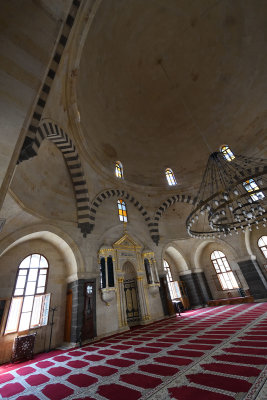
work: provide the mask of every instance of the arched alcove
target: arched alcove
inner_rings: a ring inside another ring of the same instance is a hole
[[[136,271],[134,266],[131,261],[126,261],[124,264],[122,269],[124,273],[124,280],[135,279],[136,279]]]
[[[179,274],[184,272],[189,271],[188,263],[181,251],[180,251],[175,247],[176,246],[171,244],[166,246],[163,252],[163,259],[167,260],[170,266],[174,280],[178,280],[179,278]]]
[[[196,249],[194,259],[196,268],[203,270],[209,287],[212,293],[213,299],[224,298],[229,296],[234,297],[238,297],[239,293],[237,289],[229,290],[223,290],[217,277],[217,275],[211,260],[211,256],[212,252],[217,251],[222,252],[225,256],[234,274],[236,279],[239,286],[245,290],[249,289],[247,283],[241,271],[237,262],[239,258],[239,252],[228,243],[221,240],[215,239],[217,240],[208,240],[200,243]]]
[[[3,240],[0,243],[0,260],[3,255],[11,249],[19,244],[26,242],[30,240],[39,239],[45,242],[51,243],[60,253],[63,257],[66,269],[68,282],[78,279],[78,275],[83,273],[85,270],[82,256],[78,247],[71,237],[66,234],[66,233],[51,225],[39,224],[19,230],[9,235]]]
[[[50,295],[50,307],[49,322],[51,318],[51,308],[55,308],[54,322],[54,326],[51,344],[52,348],[62,345],[64,338],[64,333],[66,302],[66,297],[68,282],[77,278],[77,264],[75,255],[69,245],[64,240],[54,233],[46,231],[40,231],[28,234],[24,231],[17,234],[17,239],[13,236],[2,241],[0,249],[1,254],[0,259],[0,272],[1,292],[1,297],[7,300],[3,321],[1,328],[1,333],[4,333],[5,325],[9,311],[9,307],[13,294],[18,268],[22,260],[32,254],[39,254],[45,257],[48,263],[48,274],[47,283],[44,294]],[[4,362],[10,359],[12,345],[14,337],[19,334],[22,335],[32,331],[13,331],[5,335],[0,337],[0,362]],[[49,335],[47,335],[47,325],[41,325],[34,329],[37,333],[35,347],[35,352],[47,351],[49,347]]]
[[[125,298],[126,311],[126,315],[128,326],[132,326],[140,323],[140,317],[139,296],[137,282],[137,277],[136,270],[132,262],[126,261],[123,265],[122,270],[124,273],[124,283],[123,281]]]

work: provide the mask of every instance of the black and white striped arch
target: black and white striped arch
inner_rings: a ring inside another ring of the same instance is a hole
[[[77,151],[72,141],[65,132],[54,123],[52,122],[44,122],[38,127],[35,142],[38,150],[43,140],[47,139],[53,142],[62,153],[63,156],[70,174],[71,179],[73,184],[73,188],[76,200],[78,226],[81,230],[85,237],[87,233],[90,233],[92,227],[90,223],[89,212],[90,208],[88,190],[81,162]]]
[[[159,232],[159,225],[160,219],[166,210],[172,205],[177,202],[179,202],[194,205],[196,201],[196,198],[188,195],[178,195],[180,194],[172,196],[163,202],[156,212],[154,216],[153,230],[150,230],[151,236],[153,241],[157,244],[159,243],[159,237],[160,239]]]
[[[57,44],[55,47],[53,55],[50,63],[47,69],[47,73],[38,97],[29,126],[27,130],[25,139],[18,159],[18,163],[31,158],[37,155],[38,151],[38,144],[35,140],[39,124],[41,120],[43,111],[45,107],[50,90],[54,79],[66,45],[80,5],[81,0],[73,0],[71,7],[64,23],[62,26],[59,36]]]
[[[90,217],[90,223],[94,225],[97,212],[102,203],[106,200],[113,197],[120,198],[121,198],[133,204],[134,207],[140,212],[144,219],[147,225],[149,230],[150,230],[151,223],[151,219],[146,210],[138,200],[127,192],[123,190],[117,189],[108,189],[98,194],[94,199],[91,204]]]

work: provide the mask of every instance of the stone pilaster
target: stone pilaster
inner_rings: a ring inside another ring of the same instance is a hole
[[[256,299],[262,299],[267,298],[267,282],[261,270],[255,257],[248,257],[250,258],[238,260],[238,264],[243,275],[248,285],[251,295]]]
[[[141,315],[141,320],[144,321],[150,319],[147,307],[147,305],[144,290],[143,280],[143,276],[138,276],[137,279],[137,283],[139,298],[140,309]]]
[[[197,275],[190,272],[186,274],[180,275],[180,280],[185,283],[186,290],[190,305],[191,308],[195,308],[203,306],[203,300],[201,290],[200,290],[198,278],[195,276]]]
[[[83,324],[83,320],[84,300],[85,302],[84,295],[84,284],[89,281],[88,279],[79,279],[68,284],[68,290],[72,290],[72,310],[71,333],[71,342],[76,343],[79,341],[81,329]],[[94,325],[96,328],[96,310],[94,310]],[[93,278],[89,280],[91,281],[95,281]],[[96,304],[95,301],[94,299],[94,304]]]
[[[120,328],[122,328],[128,326],[127,320],[126,309],[126,304],[124,290],[124,279],[121,277],[119,277],[118,280],[118,284],[119,302],[120,311],[119,320]]]
[[[207,304],[208,301],[212,299],[212,295],[206,279],[205,275],[203,271],[199,272],[195,272],[192,274],[194,279],[196,288],[199,296],[201,298],[202,302],[203,305]]]

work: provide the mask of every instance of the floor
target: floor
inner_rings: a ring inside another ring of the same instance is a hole
[[[178,316],[146,326],[79,348],[40,355],[31,362],[10,366],[6,365],[0,368],[0,398],[12,400],[60,400],[64,399],[105,400],[169,399],[190,400],[266,400],[267,360],[267,303],[247,304],[212,307],[186,312]]]

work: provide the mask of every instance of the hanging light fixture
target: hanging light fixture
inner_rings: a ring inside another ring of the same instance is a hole
[[[246,227],[250,229],[255,224],[257,229],[260,222],[266,224],[267,192],[267,164],[266,160],[234,155],[231,151],[228,146],[224,146],[221,151],[212,153],[209,157],[205,172],[191,213],[188,217],[186,223],[188,234],[193,237],[200,237],[205,238],[226,236],[233,233],[237,234],[240,230],[244,232]]]

